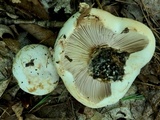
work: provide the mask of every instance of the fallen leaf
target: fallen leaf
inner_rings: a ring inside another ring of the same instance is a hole
[[[10,50],[6,48],[6,44],[2,41],[0,41],[0,81],[5,80],[9,78],[10,78],[11,74],[12,59],[13,55],[12,52],[8,51]]]
[[[10,1],[6,3],[12,5],[16,9],[24,15],[29,17],[33,16],[31,17],[36,17],[41,19],[48,20],[49,18],[48,14],[41,3],[40,2],[39,0],[30,1],[28,0],[20,0],[20,2],[17,0],[13,0],[17,2],[14,2],[14,3]]]
[[[15,97],[20,88],[19,87],[17,83],[16,85],[12,86],[14,87],[8,88],[7,89],[3,95],[2,98],[6,100],[4,101],[12,102],[12,101]],[[11,85],[11,82],[15,81],[13,78],[10,82]],[[10,87],[10,86],[9,85],[9,87]]]
[[[21,3],[21,0],[12,0],[12,3]]]
[[[91,108],[85,107],[84,109],[84,113],[86,116],[86,118],[90,118],[89,119],[93,117],[96,111],[95,110]]]
[[[49,46],[53,47],[55,41],[57,36],[57,34],[52,32],[52,31],[39,26],[34,24],[20,24],[20,28],[21,27],[33,36],[39,41],[39,43]],[[33,39],[32,41],[34,41]]]
[[[39,4],[39,0],[28,0],[28,1],[33,3],[34,5],[38,5]]]
[[[53,120],[53,118],[39,118],[32,114],[27,114],[25,115],[26,119],[24,120]]]
[[[0,81],[0,98],[6,89],[11,79],[10,78],[7,80]]]
[[[17,103],[12,106],[12,110],[14,111],[16,115],[18,120],[23,120],[23,117],[20,115],[22,115],[23,107],[21,103],[22,102],[19,102]]]
[[[131,0],[127,1],[125,3],[125,0],[121,11],[121,13],[122,15],[128,18],[131,18],[137,20],[141,22],[143,22],[144,17],[143,16],[142,12],[139,6],[140,5],[135,2],[137,1]]]
[[[142,0],[142,4],[143,2],[145,9],[146,7],[146,13],[147,11],[151,18],[153,18],[155,20],[160,20],[160,16],[159,12],[160,14],[160,9],[159,4],[160,6],[160,1],[158,0]]]
[[[3,40],[8,48],[10,49],[10,51],[14,52],[12,53],[17,53],[20,49],[20,44],[18,40],[15,40],[11,38],[4,38]]]
[[[157,115],[155,119],[156,120],[160,120],[160,110],[159,110]]]
[[[0,24],[0,38],[3,38],[3,35],[6,33],[10,34],[13,38],[14,36],[11,30],[8,26]]]

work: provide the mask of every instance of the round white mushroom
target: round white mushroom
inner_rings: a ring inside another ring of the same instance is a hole
[[[73,15],[64,25],[60,32],[58,37],[56,41],[55,48],[54,62],[59,74],[70,93],[80,102],[88,107],[97,108],[116,103],[123,97],[128,90],[135,79],[140,72],[141,68],[147,64],[151,59],[153,55],[155,48],[155,39],[153,34],[149,28],[143,24],[139,22],[130,19],[117,17],[105,11],[98,9],[87,7],[89,6],[85,4],[81,4],[80,11]]]
[[[37,44],[31,44],[33,45],[28,45],[22,48],[17,54],[14,60],[12,71],[15,78],[16,78],[21,89],[28,93],[36,95],[44,95],[49,93],[53,91],[54,90],[58,83],[59,77],[56,70],[54,64],[53,66],[53,62],[51,54],[49,50],[46,46]]]

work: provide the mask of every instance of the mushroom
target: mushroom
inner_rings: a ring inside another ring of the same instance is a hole
[[[117,17],[107,12],[100,9],[90,8],[86,3],[81,3],[79,12],[76,13],[67,20],[63,27],[60,31],[55,44],[54,53],[54,62],[58,72],[68,90],[74,98],[84,105],[93,108],[98,108],[113,104],[119,101],[123,97],[130,87],[137,76],[140,72],[141,68],[145,66],[151,59],[154,53],[155,49],[155,39],[153,34],[149,28],[145,25],[137,21],[126,18]]]
[[[38,44],[32,44],[24,47],[17,53],[13,63],[13,66],[12,71],[14,76],[18,82],[19,85],[22,90],[28,93],[35,95],[44,95],[49,93],[53,91],[57,85],[58,83],[59,77],[56,70],[54,65],[53,64],[53,60],[51,54],[49,50],[46,46]]]

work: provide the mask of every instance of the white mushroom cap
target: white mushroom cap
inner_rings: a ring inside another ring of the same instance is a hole
[[[15,78],[16,78],[21,89],[28,93],[36,95],[44,95],[49,93],[53,91],[54,90],[58,83],[59,77],[56,70],[54,64],[53,66],[53,62],[51,54],[49,50],[46,46],[37,44],[31,44],[33,45],[28,45],[22,48],[17,54],[14,60],[12,71]]]
[[[81,10],[72,16],[70,18],[64,25],[60,31],[55,46],[54,58],[54,62],[59,74],[68,90],[78,101],[87,106],[93,108],[97,108],[113,104],[119,101],[125,94],[128,90],[135,79],[140,72],[141,68],[148,63],[151,59],[154,53],[155,47],[155,39],[153,34],[149,28],[143,24],[139,22],[130,19],[117,17],[105,11],[99,9],[91,8],[87,8],[85,4],[81,4]],[[104,72],[100,71],[100,66],[105,67]],[[99,60],[98,55],[104,50],[105,50]],[[113,63],[117,68],[114,72],[114,68],[110,65]],[[105,56],[105,52],[110,56],[105,59],[103,57]],[[108,61],[107,63],[107,59],[112,60],[110,64]],[[91,65],[97,60],[96,65]],[[123,57],[125,59],[125,63],[122,62]],[[107,75],[107,72],[111,73],[113,75]],[[115,55],[120,53],[120,57]],[[111,52],[111,53],[107,51],[108,48]],[[106,75],[101,74],[106,72]],[[122,65],[123,69],[120,69]],[[97,73],[100,74],[98,77]],[[96,72],[93,70],[96,69]],[[104,65],[100,64],[103,63]]]

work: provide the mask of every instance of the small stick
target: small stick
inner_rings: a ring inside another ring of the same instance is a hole
[[[13,24],[30,24],[28,23],[36,24],[42,27],[49,28],[55,27],[59,27],[59,28],[63,26],[64,22],[54,21],[43,21],[29,20],[14,19],[0,18],[0,24],[10,25]]]

